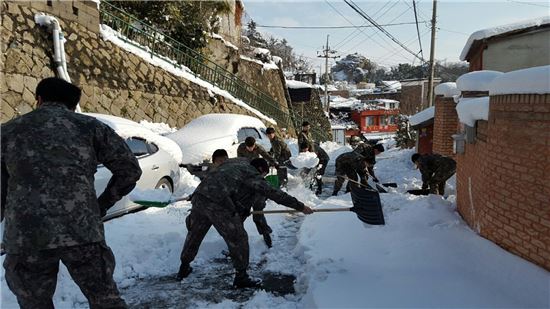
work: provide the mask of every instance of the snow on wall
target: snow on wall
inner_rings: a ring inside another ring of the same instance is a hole
[[[495,71],[487,70],[483,70],[481,71],[477,71],[471,72],[464,74],[458,78],[456,82],[457,88],[461,91],[489,91],[489,84],[496,78],[505,73]]]
[[[550,16],[546,15],[548,16],[544,16],[519,22],[495,27],[481,30],[475,32],[470,36],[465,45],[462,51],[460,56],[460,60],[465,61],[468,53],[474,41],[480,40],[487,39],[494,36],[517,30],[544,25],[550,23]]]
[[[449,98],[458,95],[460,95],[460,89],[459,91],[455,82],[447,82],[437,85],[435,88],[435,95],[442,95]]]
[[[294,89],[313,88],[313,87],[311,84],[299,81],[293,80],[286,80],[286,82],[287,88]]]
[[[489,97],[469,98],[461,98],[457,104],[456,108],[460,122],[472,127],[475,126],[475,122],[478,120],[488,120],[489,112]]]
[[[413,115],[409,118],[409,122],[411,126],[414,126],[426,121],[432,118],[434,118],[435,114],[435,106],[433,106],[416,113],[418,114]]]
[[[489,86],[489,94],[492,95],[517,94],[546,94],[550,93],[550,65],[517,70],[503,74],[494,79],[492,83]]]
[[[224,39],[221,35],[213,33],[213,34],[209,35],[212,37],[210,38],[221,40],[224,44],[226,46],[235,50],[238,50],[239,48],[230,42]]]
[[[257,63],[258,64],[262,65],[264,70],[275,70],[279,69],[277,65],[273,62],[272,61],[268,63],[260,61],[261,60],[251,58],[246,56],[241,55],[240,57],[241,59]]]
[[[236,98],[228,92],[217,87],[206,81],[195,76],[191,70],[184,66],[180,68],[174,66],[173,60],[155,56],[151,58],[151,54],[135,45],[140,45],[135,42],[132,44],[126,42],[119,38],[120,34],[108,26],[101,23],[100,28],[100,34],[104,40],[109,41],[123,49],[136,55],[142,58],[149,63],[159,67],[175,75],[186,79],[217,94],[226,98],[235,104],[248,110],[257,116],[273,124],[278,124],[275,120],[265,115],[256,109],[250,106],[241,100]]]

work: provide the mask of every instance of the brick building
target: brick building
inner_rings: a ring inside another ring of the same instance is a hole
[[[411,79],[407,80],[401,80],[401,95],[399,100],[401,105],[401,110],[402,114],[409,115],[413,115],[432,105],[428,101],[428,87],[429,83],[427,79]],[[434,78],[434,87],[438,85],[442,80],[438,78]]]
[[[454,157],[453,148],[453,135],[456,134],[459,127],[458,117],[456,107],[455,96],[459,96],[460,92],[457,88],[456,83],[449,82],[438,85],[435,89],[435,111],[434,118],[433,141],[433,152],[443,155]]]

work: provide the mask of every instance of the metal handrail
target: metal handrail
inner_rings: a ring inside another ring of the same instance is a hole
[[[174,39],[106,1],[101,1],[100,14],[102,24],[106,24],[118,33],[120,39],[150,53],[152,57],[156,56],[166,60],[178,68],[187,67],[195,75],[230,93],[230,94],[277,121],[281,127],[289,127],[293,125],[292,117],[280,108],[277,102],[268,95],[254,87],[192,49]]]

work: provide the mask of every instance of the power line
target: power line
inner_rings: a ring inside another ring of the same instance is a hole
[[[418,38],[420,50],[421,57],[424,58],[422,45],[420,35],[418,20],[417,15],[416,5],[415,0],[413,0],[413,6],[416,23],[416,26]]]
[[[534,3],[530,2],[516,1],[512,0],[508,0],[508,1],[513,3],[529,5],[534,6],[542,7],[546,8],[550,8],[550,6],[542,4]]]
[[[286,26],[264,25],[256,25],[256,27],[269,28],[293,29],[349,29],[356,28],[354,29],[361,28],[372,28],[376,27],[373,25],[351,26]],[[407,25],[416,24],[416,22],[404,22],[400,23],[392,23],[379,25],[382,26],[394,26]],[[418,23],[427,23],[430,21],[421,21]]]
[[[360,15],[367,20],[388,37],[393,41],[400,46],[405,50],[411,54],[418,58],[422,61],[425,62],[425,60],[421,57],[416,54],[407,47],[404,45],[396,38],[388,32],[378,24],[351,0],[344,0],[344,2]]]

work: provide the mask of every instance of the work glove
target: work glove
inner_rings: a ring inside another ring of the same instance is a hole
[[[264,235],[263,233],[263,237],[266,244],[268,248],[271,248],[272,246],[272,241],[271,237],[269,233],[265,233]]]

